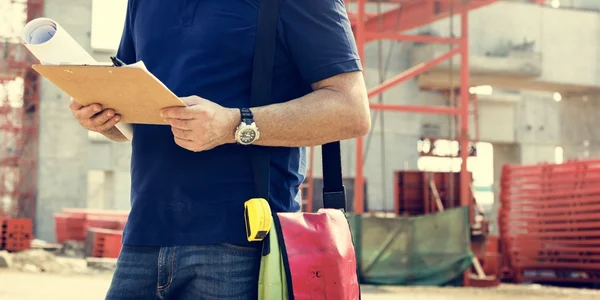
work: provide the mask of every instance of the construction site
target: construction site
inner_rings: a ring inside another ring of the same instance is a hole
[[[440,299],[600,299],[600,130],[595,125],[600,121],[600,0],[346,0],[346,7],[363,66],[370,102],[372,130],[365,138],[342,141],[343,176],[347,195],[347,216],[353,235],[363,299]],[[104,299],[121,246],[122,233],[130,208],[130,171],[131,143],[115,143],[101,135],[82,128],[68,110],[69,96],[31,68],[39,62],[23,45],[22,29],[31,20],[44,17],[57,21],[97,61],[106,63],[117,50],[122,31],[127,0],[0,0],[0,227],[0,300],[59,299]],[[303,212],[316,212],[323,207],[320,146],[307,149],[306,179],[300,188]]]

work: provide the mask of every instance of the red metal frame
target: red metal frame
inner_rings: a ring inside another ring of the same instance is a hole
[[[378,39],[398,40],[415,42],[446,43],[456,45],[453,49],[445,54],[410,69],[369,90],[368,94],[370,98],[377,96],[389,89],[418,75],[434,67],[456,55],[461,55],[460,90],[460,100],[457,107],[419,106],[371,103],[369,107],[373,110],[412,112],[454,115],[459,117],[460,122],[458,139],[461,149],[469,149],[469,103],[470,99],[469,86],[469,60],[468,11],[496,2],[493,0],[468,0],[464,1],[454,0],[405,0],[385,1],[399,4],[398,8],[392,9],[379,14],[366,14],[367,0],[356,0],[356,12],[349,12],[353,27],[359,54],[364,64],[365,56],[365,44]],[[459,13],[461,22],[461,34],[460,38],[410,35],[400,33]],[[364,211],[364,170],[363,165],[364,157],[364,139],[359,137],[356,141],[356,170],[354,188],[354,213],[361,215]],[[461,151],[460,156],[462,160],[460,175],[460,205],[472,207],[473,203],[470,199],[470,180],[466,165],[469,151]]]
[[[364,34],[362,36],[364,42],[367,43],[382,38],[398,40],[404,40],[400,34],[400,32],[416,28],[447,17],[453,14],[458,14],[487,5],[496,1],[496,0],[394,0],[381,1],[382,3],[391,4],[399,4],[396,8],[388,10],[379,14],[369,14],[365,13],[364,5],[368,2],[375,3],[380,1],[374,0],[356,0],[358,7],[358,12],[349,12],[350,19],[354,25],[355,33],[359,26],[363,27]],[[440,38],[425,36],[416,38],[416,39],[424,42],[431,41],[441,41],[445,38]]]

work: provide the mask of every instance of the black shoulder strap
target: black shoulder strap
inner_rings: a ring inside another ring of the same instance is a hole
[[[272,99],[272,84],[274,60],[279,13],[280,0],[260,0],[254,54],[250,107],[256,107],[270,104]],[[345,191],[342,180],[340,141],[322,145],[323,181],[323,200],[324,208],[346,209]],[[252,146],[252,161],[254,177],[259,198],[269,199],[270,165],[268,147]]]
[[[340,142],[336,141],[331,143],[325,144],[322,147],[323,180],[323,204],[324,208],[333,208],[346,210],[346,202],[345,189],[343,185],[342,176]]]

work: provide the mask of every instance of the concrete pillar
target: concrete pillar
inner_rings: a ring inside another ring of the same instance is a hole
[[[91,209],[104,209],[105,205],[104,188],[103,189],[105,175],[103,170],[89,170],[87,178],[87,207]]]
[[[68,108],[69,97],[54,85],[42,77],[40,90],[39,125],[39,163],[35,227],[34,233],[37,238],[49,241],[55,241],[53,214],[58,212],[63,208],[82,208],[87,207],[87,172],[88,168],[86,155],[89,144],[87,131],[81,127],[71,114]],[[92,5],[91,0],[78,1],[54,0],[44,2],[44,16],[56,21],[87,51],[92,52],[90,48],[91,10]]]
[[[114,171],[110,170],[111,171],[104,171],[104,181],[102,185],[102,189],[104,198],[104,208],[108,209],[112,209],[114,207],[115,203],[115,178]]]
[[[130,202],[130,187],[131,183],[130,176],[130,172],[126,171],[117,170],[110,173],[112,178],[110,185],[112,190],[112,202],[111,209],[120,210],[130,210],[131,207]]]
[[[565,160],[599,158],[600,156],[600,132],[598,129],[597,123],[600,118],[600,95],[576,95],[578,96],[566,97],[560,103],[560,118],[561,122],[560,139],[560,143],[563,148]]]
[[[519,144],[521,164],[555,163],[555,148],[560,146],[560,122],[559,103],[554,100],[552,93],[523,92],[523,99],[517,106],[515,123],[516,133],[515,132],[516,139]]]

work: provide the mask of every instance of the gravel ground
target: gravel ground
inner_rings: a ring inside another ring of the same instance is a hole
[[[535,285],[522,286],[508,285],[503,285],[497,288],[482,289],[458,288],[410,287],[380,287],[364,286],[363,291],[363,300],[396,300],[400,299],[421,300],[545,300],[600,300],[600,290],[591,290],[558,288]],[[102,300],[111,278],[110,273],[91,275],[63,275],[43,273],[34,273],[0,270],[0,300],[37,300],[41,299],[50,300]]]

